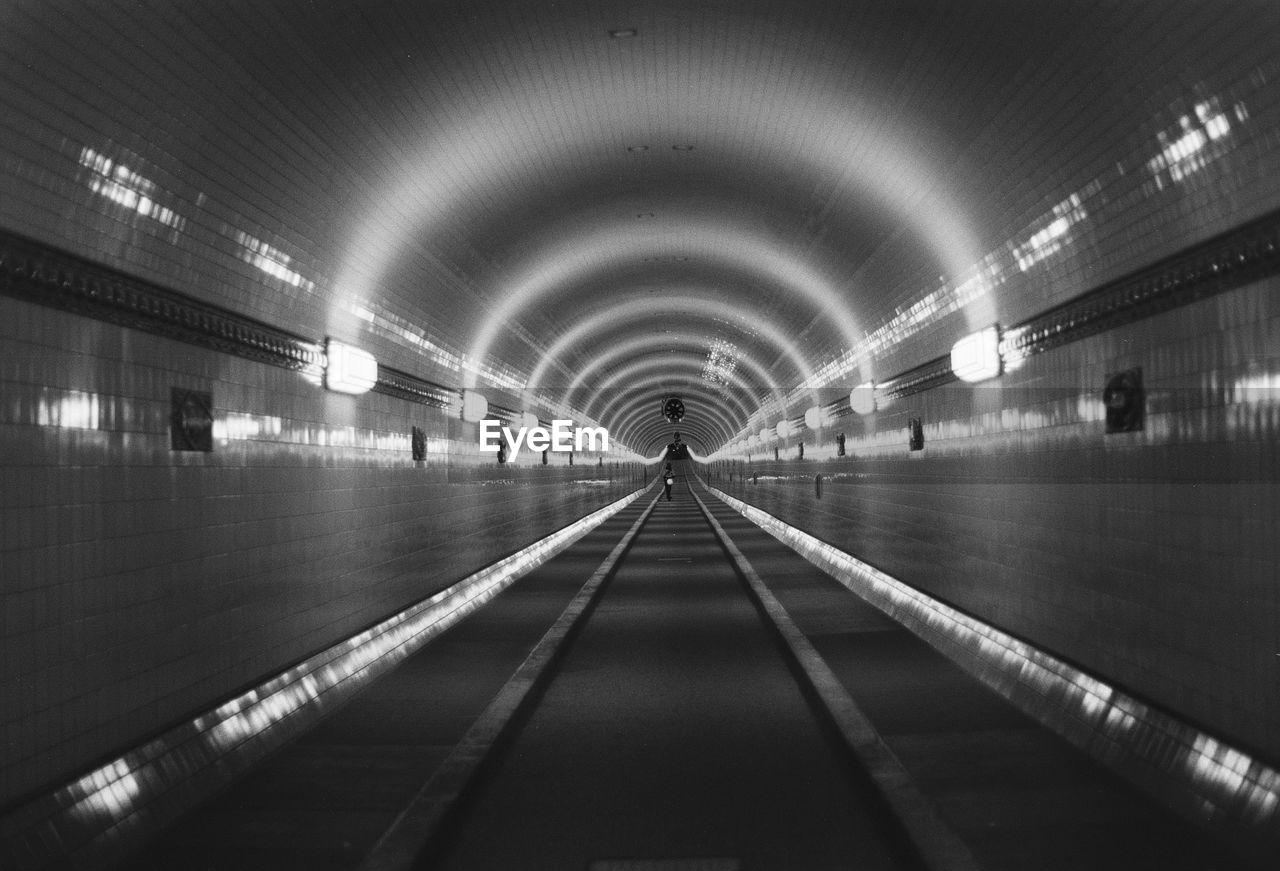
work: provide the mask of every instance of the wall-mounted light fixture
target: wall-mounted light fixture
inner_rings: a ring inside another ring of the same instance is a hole
[[[326,362],[324,376],[324,386],[331,391],[349,394],[362,394],[371,389],[377,382],[377,362],[373,355],[363,350],[329,338],[326,342]]]
[[[979,382],[999,376],[1002,370],[1002,363],[999,350],[1000,330],[997,324],[966,336],[954,344],[950,357],[952,371],[960,379],[967,382]]]
[[[816,405],[806,410],[804,417],[805,425],[812,430],[818,430],[830,423],[830,417],[821,406]]]
[[[861,416],[873,413],[876,409],[875,384],[871,382],[866,382],[853,388],[849,397],[850,406],[853,411]]]
[[[470,390],[463,390],[462,419],[468,422],[479,422],[486,417],[488,410],[488,403],[486,398],[478,392]]]

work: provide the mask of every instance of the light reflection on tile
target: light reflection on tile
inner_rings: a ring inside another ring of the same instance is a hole
[[[893,348],[941,319],[962,310],[1046,260],[1069,249],[1091,219],[1091,200],[1098,202],[1098,223],[1106,222],[1105,210],[1121,208],[1125,201],[1110,191],[1127,187],[1125,161],[1121,161],[1105,173],[1089,181],[974,264],[966,275],[943,279],[939,288],[921,290],[917,300],[871,331],[858,347],[844,349],[814,371],[814,375],[788,394],[788,405],[796,404],[806,391],[839,382],[861,367],[891,353]],[[1220,95],[1197,100],[1191,113],[1179,115],[1176,127],[1157,133],[1154,154],[1132,157],[1128,162],[1147,171],[1150,179],[1139,194],[1144,200],[1160,196],[1168,186],[1181,185],[1247,141],[1236,133],[1251,120],[1247,102],[1238,99],[1224,111]],[[1252,91],[1265,87],[1266,79],[1253,75],[1238,89]],[[753,417],[734,440],[759,429],[760,422]],[[1021,364],[1014,359],[1012,369]]]
[[[242,248],[240,255],[242,259],[269,275],[308,292],[314,292],[316,286],[315,282],[305,278],[302,274],[293,268],[292,258],[279,249],[243,231],[235,231],[235,239]]]
[[[43,387],[35,417],[36,425],[96,430],[100,428],[100,396],[96,393],[72,390],[64,391]]]
[[[1185,114],[1179,118],[1178,128],[1172,132],[1162,131],[1157,135],[1161,151],[1145,163],[1158,190],[1162,190],[1167,182],[1180,183],[1229,151],[1231,146],[1225,139],[1231,131],[1232,125],[1227,115],[1220,109],[1217,96],[1196,104],[1193,117]],[[1242,123],[1249,118],[1245,103],[1237,103],[1232,109],[1238,123]]]
[[[80,165],[89,169],[91,173],[88,183],[91,190],[109,200],[172,229],[181,231],[186,220],[171,208],[160,205],[157,199],[163,193],[153,181],[146,178],[120,161],[114,161],[92,148],[86,146],[81,150]]]

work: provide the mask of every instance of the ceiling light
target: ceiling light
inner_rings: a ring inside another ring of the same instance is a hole
[[[628,152],[636,153],[645,152],[649,150],[649,145],[630,145],[626,147]]]
[[[672,150],[683,152],[690,152],[694,150],[694,146],[689,144],[676,144],[672,146]]]
[[[608,35],[612,38],[616,39],[633,37],[638,34],[638,30],[634,28],[620,28],[608,30]]]
[[[645,212],[641,213],[637,213],[636,216],[639,219],[649,219],[654,217],[654,213],[650,212]]]

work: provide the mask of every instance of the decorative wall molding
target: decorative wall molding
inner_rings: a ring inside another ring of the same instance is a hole
[[[1280,273],[1280,212],[1273,212],[1224,234],[1184,250],[1143,269],[1103,285],[1004,331],[1000,348],[1005,365],[1111,329],[1115,329],[1167,311]],[[947,356],[941,356],[878,384],[877,395],[899,399],[957,381]]]
[[[1006,330],[1001,341],[1001,353],[1006,363],[1033,355],[1185,305],[1280,273],[1280,212],[1274,212],[1226,233],[1184,250],[1153,265],[1109,283]]]
[[[320,377],[324,362],[323,345],[280,329],[0,229],[0,293],[17,298]],[[1280,273],[1280,214],[1278,210],[1112,282],[1005,330],[1000,349],[1006,364]],[[439,408],[450,406],[457,390],[380,365],[375,392]],[[901,398],[955,382],[948,356],[941,356],[890,378],[876,389],[886,398]]]
[[[379,364],[377,382],[371,390],[385,395],[438,408],[446,408],[460,395],[458,391]]]
[[[210,304],[203,303],[176,292],[13,234],[0,231],[0,293],[16,298],[292,370],[320,376],[323,363],[323,348],[320,344]]]
[[[951,368],[949,354],[932,360],[896,376],[876,386],[877,398],[902,398],[954,382],[958,380]]]
[[[0,294],[294,371],[320,379],[325,361],[323,343],[311,340],[102,265],[21,236],[0,229]],[[458,391],[400,371],[380,366],[374,392],[439,408],[447,407]]]

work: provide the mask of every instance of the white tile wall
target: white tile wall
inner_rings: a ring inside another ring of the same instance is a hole
[[[371,393],[354,399],[324,392],[291,372],[0,297],[0,616],[0,804],[58,780],[385,616],[598,507],[633,487],[633,472],[593,464],[506,466],[482,461],[463,444],[473,428],[426,407]],[[279,420],[279,431],[251,439],[217,440],[213,454],[172,452],[168,427],[171,386],[210,391],[219,421],[237,414]],[[447,441],[452,453],[412,462],[408,435],[414,424]],[[333,446],[344,434],[356,445],[388,446]]]
[[[716,485],[894,575],[1122,686],[1273,760],[1280,759],[1280,503],[1280,280],[1273,279],[1030,358],[1022,369],[986,386],[950,386],[903,399],[868,419],[844,418],[823,440],[843,427],[849,434],[845,459],[756,463],[717,470]],[[1106,373],[1141,365],[1148,400],[1146,426],[1140,433],[1104,435],[1101,398]],[[926,449],[909,455],[906,442],[907,418],[923,417]],[[814,497],[815,474],[826,477],[822,500]]]

